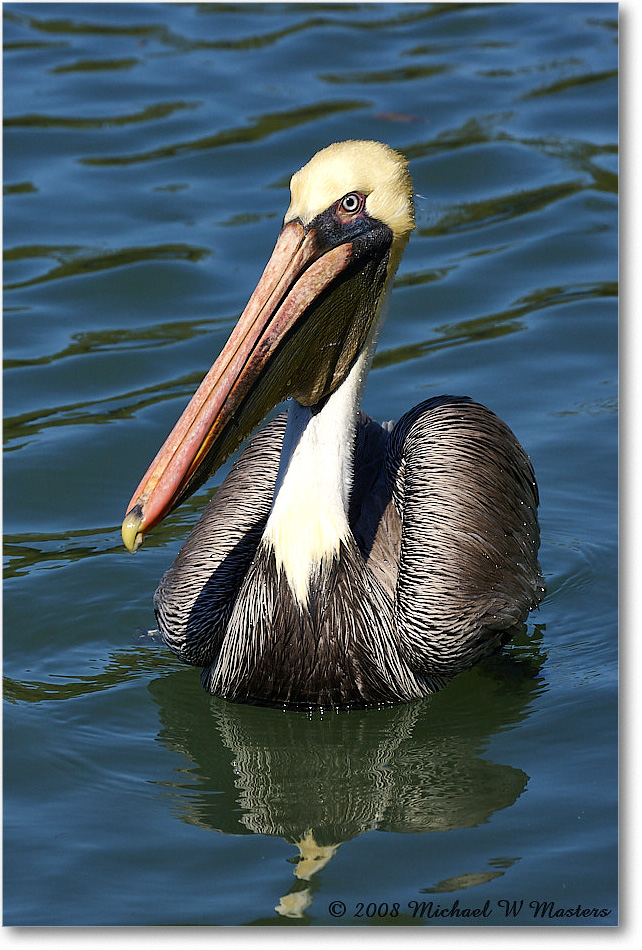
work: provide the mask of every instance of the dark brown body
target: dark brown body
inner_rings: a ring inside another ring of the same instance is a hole
[[[239,458],[159,585],[154,601],[160,630],[169,647],[184,661],[204,667],[203,682],[210,691],[233,700],[301,707],[345,707],[405,701],[435,691],[494,647],[539,603],[544,591],[538,560],[537,486],[530,462],[509,428],[490,411],[464,397],[443,396],[426,401],[407,413],[390,432],[361,414],[357,427],[350,511],[351,536],[335,558],[312,578],[308,606],[302,607],[292,595],[286,577],[277,571],[273,552],[262,536],[273,498],[287,416],[279,416],[257,434]]]

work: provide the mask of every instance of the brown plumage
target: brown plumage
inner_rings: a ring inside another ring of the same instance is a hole
[[[361,413],[356,435],[355,470],[350,516],[353,540],[314,581],[308,609],[301,609],[261,538],[272,503],[286,418],[279,416],[251,441],[210,503],[157,590],[155,604],[160,630],[171,649],[186,662],[204,666],[203,683],[211,691],[231,699],[308,707],[342,707],[408,700],[435,691],[494,647],[541,600],[543,585],[538,563],[537,487],[530,462],[507,426],[487,409],[467,399],[447,396],[428,400],[405,415],[390,433]]]
[[[405,701],[433,692],[498,645],[540,600],[544,590],[538,559],[537,487],[531,463],[509,428],[489,410],[465,397],[441,396],[422,402],[393,425],[380,426],[359,411],[360,396],[394,273],[412,225],[411,191],[404,160],[377,143],[345,143],[320,153],[293,180],[293,201],[272,259],[234,334],[135,494],[122,533],[133,551],[146,530],[204,480],[251,427],[288,392],[294,396],[290,410],[266,425],[246,446],[161,582],[154,601],[159,627],[168,646],[186,662],[204,667],[203,683],[209,690],[232,700],[298,707],[351,707]]]

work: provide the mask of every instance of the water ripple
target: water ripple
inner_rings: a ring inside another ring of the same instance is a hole
[[[554,95],[591,84],[604,82],[612,79],[616,81],[618,75],[617,70],[608,70],[600,72],[589,72],[585,73],[561,80],[555,82],[524,93],[519,97],[521,101],[526,101],[537,97]]]
[[[36,532],[10,533],[4,535],[4,578],[8,579],[26,576],[35,568],[49,567],[50,568],[63,567],[75,561],[107,554],[122,552],[122,543],[114,527],[102,528],[93,527],[88,529],[41,533]]]
[[[94,692],[100,692],[120,686],[127,682],[152,673],[166,672],[177,667],[177,663],[165,653],[142,646],[136,649],[124,650],[112,652],[102,672],[92,676],[60,677],[61,682],[52,682],[33,680],[21,680],[8,676],[3,677],[3,698],[10,703],[36,703],[75,699]]]
[[[424,236],[433,237],[486,227],[490,224],[512,219],[538,211],[547,206],[581,191],[583,187],[581,182],[564,182],[529,190],[521,190],[517,192],[477,201],[459,204],[440,217],[437,223],[429,227],[422,227],[419,232]]]
[[[149,261],[178,260],[196,262],[202,259],[210,253],[209,249],[185,244],[175,243],[144,247],[126,247],[113,251],[96,250],[91,251],[85,247],[77,246],[61,246],[31,245],[9,248],[5,252],[5,262],[15,262],[41,258],[58,260],[58,265],[43,273],[26,280],[5,284],[4,289],[9,290],[28,287],[48,281],[80,276]]]
[[[131,57],[118,59],[104,59],[78,60],[73,63],[53,68],[50,73],[59,74],[78,72],[91,72],[105,70],[125,70],[140,65],[141,61],[139,58]]]
[[[101,129],[139,124],[166,118],[178,111],[198,108],[199,102],[163,102],[150,105],[134,113],[101,117],[94,117],[62,116],[34,113],[4,118],[3,123],[6,128],[28,128]]]
[[[147,151],[115,156],[92,156],[79,159],[85,165],[127,165],[162,160],[201,151],[259,141],[282,131],[287,130],[369,106],[368,102],[361,100],[342,100],[340,101],[320,102],[280,112],[263,114],[248,125],[224,130],[192,140],[161,146]]]
[[[98,353],[118,352],[163,347],[190,340],[196,337],[208,334],[215,327],[229,324],[228,318],[201,320],[182,320],[163,323],[148,327],[118,328],[72,334],[73,342],[63,349],[55,353],[25,358],[6,358],[3,364],[5,371],[47,365],[60,360]]]
[[[419,79],[431,78],[449,71],[449,67],[436,65],[420,67],[402,67],[395,69],[333,73],[323,73],[318,77],[327,83],[336,84],[343,84],[360,83],[364,84],[377,83],[392,83],[412,81]]]
[[[40,409],[5,418],[3,428],[4,447],[6,452],[19,450],[32,442],[42,430],[63,426],[73,426],[91,424],[105,425],[132,418],[138,413],[148,407],[179,396],[189,398],[203,377],[199,373],[184,375],[174,380],[100,400],[80,400],[70,404],[44,409]]]
[[[512,306],[503,311],[468,320],[452,322],[436,328],[434,332],[439,336],[412,344],[376,351],[373,362],[373,369],[380,368],[421,358],[430,352],[501,337],[525,329],[525,317],[537,311],[586,300],[618,297],[618,283],[603,282],[594,284],[542,288],[534,291],[517,300]],[[407,284],[423,283],[419,273],[402,280]],[[433,274],[427,274],[426,281],[434,280]]]

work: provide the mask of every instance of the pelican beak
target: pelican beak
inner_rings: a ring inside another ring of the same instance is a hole
[[[304,405],[314,405],[335,390],[345,378],[366,341],[378,300],[387,280],[387,261],[391,235],[386,228],[379,240],[373,240],[372,232],[338,236],[314,221],[305,228],[297,218],[284,226],[265,270],[231,336],[135,491],[122,526],[123,542],[133,554],[146,534],[212,474],[276,404],[291,396]]]

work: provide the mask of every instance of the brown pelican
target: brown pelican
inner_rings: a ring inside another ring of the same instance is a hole
[[[203,667],[203,685],[212,692],[232,700],[300,707],[346,707],[407,701],[435,691],[502,641],[540,600],[544,590],[538,561],[537,487],[530,461],[509,428],[487,409],[465,397],[439,396],[414,407],[395,424],[378,425],[360,411],[361,395],[401,255],[414,224],[411,180],[404,157],[377,142],[349,141],[331,145],[315,155],[291,180],[291,202],[272,256],[230,338],[136,490],[123,523],[123,540],[133,553],[149,530],[204,482],[277,404],[289,397],[290,409],[267,424],[243,451],[162,580],[155,595],[156,616],[164,641],[183,661]]]

